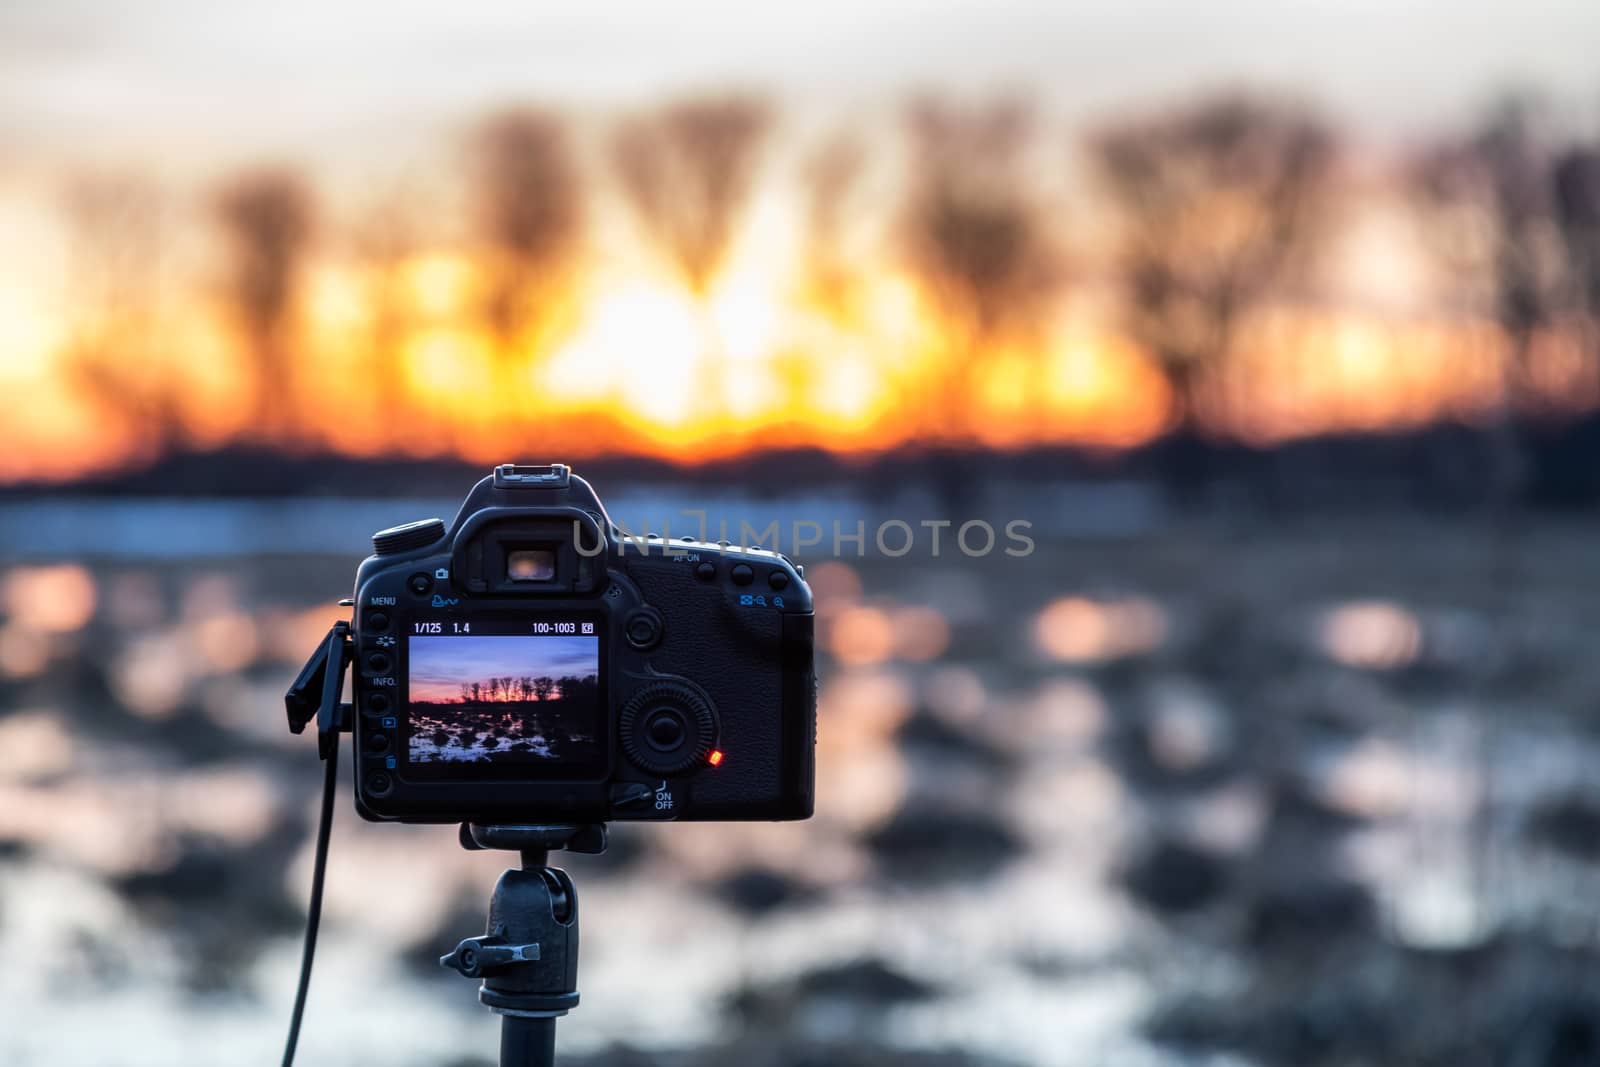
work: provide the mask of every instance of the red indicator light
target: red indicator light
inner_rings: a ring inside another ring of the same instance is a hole
[[[709,764],[714,767],[720,765],[724,758],[724,753],[720,750],[713,750],[708,757]]]

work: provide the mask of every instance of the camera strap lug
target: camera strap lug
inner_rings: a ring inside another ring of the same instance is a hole
[[[349,622],[341,620],[334,624],[324,641],[306,663],[285,695],[285,703],[290,731],[296,734],[302,733],[313,717],[317,720],[319,756],[327,760],[336,750],[337,733],[351,729],[352,706],[340,701],[346,672],[353,656]]]

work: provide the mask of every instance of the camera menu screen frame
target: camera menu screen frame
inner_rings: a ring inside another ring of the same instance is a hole
[[[541,613],[512,616],[448,616],[412,618],[405,639],[406,712],[399,742],[404,778],[425,781],[584,781],[604,779],[609,769],[609,707],[606,680],[606,636],[603,616],[583,613]]]

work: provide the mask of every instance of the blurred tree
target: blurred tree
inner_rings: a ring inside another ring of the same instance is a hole
[[[1242,320],[1268,300],[1283,294],[1307,259],[1328,216],[1333,137],[1321,121],[1299,107],[1228,95],[1158,117],[1119,123],[1091,139],[1092,162],[1118,221],[1117,257],[1124,284],[1129,334],[1158,362],[1172,393],[1174,429],[1182,431],[1202,430],[1201,399],[1212,377],[1232,352]]]
[[[862,329],[861,300],[863,270],[855,248],[850,247],[847,207],[867,161],[864,144],[853,132],[845,131],[828,138],[806,161],[801,179],[805,193],[805,231],[797,301],[835,328],[853,332]],[[816,344],[795,339],[775,353],[771,369],[781,394],[784,417],[796,426],[802,424],[812,409],[812,392],[819,380],[819,355]]]
[[[376,196],[355,226],[351,242],[362,280],[363,298],[367,310],[366,329],[360,345],[373,428],[395,442],[418,434],[417,419],[425,414],[412,408],[404,359],[406,345],[414,326],[414,305],[406,277],[407,266],[420,249],[418,196],[410,190]]]
[[[1416,168],[1415,183],[1421,195],[1420,216],[1426,241],[1469,305],[1481,304],[1502,328],[1506,347],[1501,360],[1502,398],[1507,418],[1533,401],[1536,388],[1535,347],[1540,335],[1554,327],[1560,304],[1563,250],[1554,221],[1553,151],[1541,131],[1539,110],[1526,99],[1514,97],[1499,102],[1478,128],[1464,138],[1430,147]]]
[[[739,95],[688,100],[621,124],[613,143],[613,164],[623,192],[647,234],[671,260],[693,295],[704,298],[728,252],[735,224],[748,199],[758,154],[771,118],[768,107],[761,101]]]
[[[573,309],[572,290],[583,227],[581,184],[564,121],[548,111],[517,109],[492,116],[475,131],[472,146],[474,208],[478,233],[483,245],[487,287],[484,315],[496,342],[497,368],[503,375],[549,351],[556,337],[570,322]]]
[[[274,439],[292,431],[294,422],[295,368],[289,335],[296,294],[313,230],[312,196],[300,176],[288,171],[274,169],[251,172],[234,179],[216,197],[216,212],[232,257],[226,295],[246,342],[250,367],[250,431],[259,438]]]
[[[1575,309],[1591,387],[1600,375],[1600,139],[1589,143],[1571,145],[1561,154],[1554,167],[1554,185],[1556,216],[1565,248],[1570,291]]]
[[[996,343],[1022,334],[1030,351],[1040,351],[1039,339],[1034,334],[1053,286],[1051,259],[1044,237],[1041,214],[1023,169],[1034,134],[1034,113],[1026,102],[1010,98],[968,112],[937,100],[923,99],[909,109],[905,123],[912,145],[912,172],[904,221],[906,243],[912,266],[940,311],[947,347],[927,383],[931,392],[922,409],[922,431],[935,439],[969,440],[974,431],[974,398]]]
[[[621,123],[612,142],[612,163],[623,194],[647,237],[660,249],[695,300],[708,387],[699,391],[705,407],[714,410],[725,407],[728,393],[727,353],[707,300],[732,244],[735,225],[746,205],[771,115],[766,103],[750,97],[730,95],[687,100]]]
[[[99,412],[138,437],[142,446],[158,455],[184,445],[187,433],[182,404],[182,369],[170,347],[172,341],[161,320],[165,297],[166,207],[158,190],[141,179],[119,175],[97,175],[70,182],[63,203],[69,242],[68,307],[72,310],[64,359],[69,379]]]
[[[846,207],[862,175],[867,158],[865,146],[854,132],[844,131],[827,140],[806,163],[803,177],[806,194],[806,222],[805,268],[810,300],[835,314],[845,314],[857,291],[854,283],[858,269],[846,252]]]
[[[534,691],[538,700],[543,701],[550,699],[556,683],[551,677],[541,676],[534,679]]]
[[[1600,335],[1595,324],[1600,312],[1600,157],[1593,146],[1578,144],[1558,151],[1545,111],[1526,96],[1510,96],[1496,103],[1476,129],[1463,137],[1430,147],[1414,169],[1413,184],[1419,194],[1417,212],[1426,242],[1454,288],[1454,300],[1475,314],[1491,316],[1501,331],[1499,410],[1491,436],[1489,491],[1498,507],[1506,510],[1521,496],[1532,475],[1530,445],[1518,422],[1527,415],[1592,400],[1600,386]],[[1550,365],[1550,353],[1578,355],[1564,367]]]

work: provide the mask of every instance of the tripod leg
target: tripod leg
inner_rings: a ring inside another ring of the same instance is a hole
[[[552,1017],[526,1017],[502,1015],[500,1067],[552,1067],[554,1060],[555,1030],[556,1019]]]

